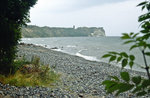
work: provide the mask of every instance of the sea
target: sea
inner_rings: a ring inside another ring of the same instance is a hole
[[[146,70],[142,69],[141,70],[141,66],[144,66],[144,61],[142,57],[142,54],[138,48],[134,49],[130,51],[129,51],[131,44],[124,45],[123,42],[124,42],[120,37],[116,36],[109,36],[105,37],[59,37],[41,38],[23,38],[22,37],[21,42],[29,44],[33,44],[45,47],[53,50],[58,51],[72,55],[78,56],[83,58],[87,60],[100,62],[104,62],[108,63],[108,60],[110,59],[104,59],[101,57],[105,54],[106,54],[111,51],[122,52],[126,52],[129,54],[134,54],[136,58],[135,61],[136,63],[132,69],[132,70],[143,71],[143,72]],[[121,67],[121,63],[112,62],[111,64]],[[147,60],[150,65],[150,58],[148,57],[147,56]],[[126,69],[131,68],[127,66]]]

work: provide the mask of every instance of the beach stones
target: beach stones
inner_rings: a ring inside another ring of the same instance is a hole
[[[18,53],[19,57],[25,55],[25,59],[26,57],[30,61],[32,56],[36,56],[40,57],[41,62],[45,64],[49,64],[54,71],[55,69],[55,72],[61,73],[61,78],[60,82],[56,83],[56,88],[51,89],[51,88],[34,87],[36,88],[29,87],[25,87],[19,88],[13,86],[0,84],[0,96],[2,92],[5,96],[5,93],[15,98],[21,97],[26,98],[32,97],[33,98],[115,98],[115,96],[110,94],[106,95],[104,88],[101,84],[103,80],[108,79],[109,74],[110,75],[119,75],[118,73],[120,72],[121,68],[105,63],[101,62],[89,61],[79,57],[55,51],[54,51],[40,46],[21,44],[23,45],[18,46]],[[133,71],[125,69],[125,71],[129,71],[130,72],[134,75],[140,75],[144,76],[146,74],[145,73]],[[129,95],[127,92],[126,94],[119,95],[124,98],[128,97]],[[137,97],[131,96],[135,98]]]

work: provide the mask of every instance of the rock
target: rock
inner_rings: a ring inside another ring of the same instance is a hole
[[[104,96],[102,96],[102,98],[107,98]]]
[[[52,47],[54,48],[50,48],[53,49],[58,49],[58,47]]]
[[[97,91],[98,90],[93,90],[92,92],[93,94],[91,95],[99,95]]]
[[[3,91],[0,91],[0,95],[4,95]]]
[[[83,98],[84,96],[84,95],[80,93],[79,95],[78,93],[79,98]]]

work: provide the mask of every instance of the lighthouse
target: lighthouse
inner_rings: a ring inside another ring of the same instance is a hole
[[[75,29],[75,25],[73,25],[73,29]]]

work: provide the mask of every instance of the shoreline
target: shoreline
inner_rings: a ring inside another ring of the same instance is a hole
[[[110,75],[115,75],[119,76],[119,73],[121,70],[122,69],[117,66],[111,65],[107,63],[94,61],[85,60],[84,58],[72,55],[71,55],[57,51],[52,50],[41,46],[37,46],[32,44],[20,44],[18,47],[18,53],[19,57],[24,55],[27,60],[31,60],[31,59],[33,55],[36,56],[40,57],[41,62],[45,64],[49,64],[52,69],[57,73],[61,74],[61,82],[55,84],[56,88],[53,89],[55,90],[51,90],[49,91],[54,93],[49,93],[45,95],[44,94],[41,96],[48,98],[47,96],[54,96],[50,98],[53,98],[99,98],[101,97],[106,98],[115,98],[115,96],[110,94],[108,96],[106,93],[102,84],[101,86],[102,81],[108,79]],[[134,71],[126,69],[123,70],[126,71],[131,72],[132,75],[140,75],[145,76],[146,74],[142,72]],[[125,98],[129,97],[130,93],[124,93],[119,96]],[[42,95],[42,92],[40,92],[37,94],[41,93]],[[136,98],[134,95],[133,98]],[[48,92],[47,90],[44,92]],[[35,95],[36,97],[36,94],[32,94]],[[26,89],[25,92],[27,92]],[[23,96],[25,95],[20,95]],[[1,88],[0,90],[1,92]]]
[[[20,45],[24,45],[36,47],[39,47],[47,49],[51,51],[53,51],[57,52],[61,54],[61,53],[67,55],[78,57],[87,61],[100,63],[104,63],[109,65],[113,66],[117,67],[116,66],[120,68],[121,70],[121,63],[117,63],[113,62],[114,63],[110,62],[112,63],[104,62],[101,60],[103,59],[100,60],[93,56],[89,56],[80,54],[72,54],[68,52],[63,51],[61,48],[56,47],[48,48],[47,46],[41,45],[36,44],[38,45],[33,44],[21,43],[20,44]],[[133,69],[132,69],[128,66],[124,68],[124,69],[137,72],[146,73],[146,71],[145,70]],[[88,57],[90,58],[94,58],[92,59],[88,59]]]

